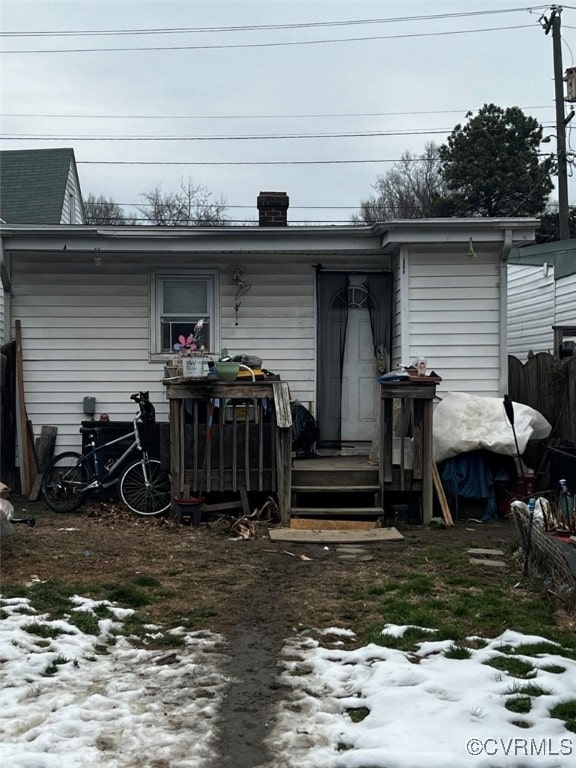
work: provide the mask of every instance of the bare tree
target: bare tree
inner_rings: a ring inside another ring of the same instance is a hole
[[[86,223],[99,226],[108,225],[114,226],[129,225],[134,223],[133,219],[127,217],[121,206],[112,199],[107,199],[102,195],[97,197],[91,193],[83,202]]]
[[[201,185],[196,186],[190,177],[187,182],[181,181],[180,190],[176,192],[163,193],[159,183],[152,191],[142,194],[146,204],[139,208],[140,213],[150,224],[165,226],[220,226],[228,223],[224,214],[226,206],[224,198],[215,201],[211,192]]]
[[[372,223],[396,218],[407,219],[426,218],[434,215],[435,207],[444,196],[445,190],[437,146],[433,143],[427,143],[423,154],[416,156],[407,151],[403,153],[400,161],[396,162],[386,174],[377,177],[377,181],[373,186],[377,193],[361,203],[361,212],[352,216],[352,221],[356,223]]]

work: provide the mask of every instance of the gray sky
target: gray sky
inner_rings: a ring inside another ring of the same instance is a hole
[[[502,107],[519,106],[555,133],[552,39],[537,21],[550,6],[532,6],[513,0],[205,0],[0,0],[1,148],[12,149],[71,146],[75,151],[83,194],[102,194],[123,204],[142,203],[141,193],[161,184],[164,191],[174,190],[188,177],[226,200],[230,219],[253,219],[259,190],[286,191],[290,198],[289,221],[348,221],[362,199],[368,198],[377,176],[391,167],[391,162],[359,162],[369,160],[394,161],[406,150],[419,155],[428,140],[443,143],[456,123],[466,123],[466,113],[490,102]],[[576,65],[576,3],[563,5],[563,69]],[[202,30],[156,34],[94,35],[94,31],[181,29]],[[75,36],[6,36],[10,32],[58,32],[85,31]],[[576,149],[576,117],[568,134],[571,150]],[[54,49],[132,49],[59,53]],[[576,182],[569,180],[570,204],[576,203]],[[198,140],[160,141],[159,137],[194,137]],[[353,133],[398,135],[325,136]],[[298,134],[313,138],[268,138]],[[260,28],[266,25],[288,25],[292,28]],[[115,140],[147,136],[155,140]],[[100,137],[97,141],[79,140],[81,136]],[[42,142],[33,136],[57,137]],[[349,23],[381,19],[379,23]],[[442,18],[410,19],[451,14]]]

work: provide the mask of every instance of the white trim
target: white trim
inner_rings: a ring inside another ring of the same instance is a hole
[[[220,324],[220,291],[219,270],[199,269],[157,269],[151,268],[149,272],[149,291],[150,301],[149,305],[150,325],[150,362],[164,362],[170,353],[160,352],[159,321],[159,311],[157,291],[158,280],[179,278],[206,279],[211,286],[208,296],[208,311],[211,326],[212,348],[210,352],[218,351],[221,347]]]
[[[409,248],[405,245],[400,247],[399,260],[400,290],[400,314],[401,318],[400,339],[400,358],[399,363],[405,365],[410,365],[410,308],[409,304],[410,298],[410,255]]]

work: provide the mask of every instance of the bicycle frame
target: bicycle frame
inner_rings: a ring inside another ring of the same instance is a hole
[[[106,488],[112,485],[116,482],[116,478],[110,479],[125,460],[136,448],[143,457],[145,452],[142,446],[138,429],[140,419],[138,416],[133,422],[133,429],[132,433],[127,433],[101,445],[96,445],[93,437],[89,444],[90,451],[82,454],[81,463],[85,463],[91,458],[94,469],[95,480],[87,485],[81,490],[85,491],[102,487]],[[98,454],[102,451],[125,440],[128,436],[132,436],[133,440],[123,453],[109,465],[99,466]]]

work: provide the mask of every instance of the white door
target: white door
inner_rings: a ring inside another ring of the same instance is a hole
[[[368,294],[362,284],[363,280],[362,276],[351,276],[351,282],[348,293],[348,317],[342,376],[342,443],[353,444],[372,441],[375,435],[377,406],[379,393],[378,380],[378,368],[374,353],[372,334],[368,306]]]

